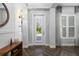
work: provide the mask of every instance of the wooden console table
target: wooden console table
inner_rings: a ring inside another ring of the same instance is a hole
[[[12,56],[22,56],[22,42],[17,42],[19,43],[12,43],[12,45],[9,45],[1,49],[0,50],[0,56],[7,56],[9,54]]]

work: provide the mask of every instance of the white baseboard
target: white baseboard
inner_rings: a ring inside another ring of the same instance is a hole
[[[24,45],[23,48],[28,48],[29,46],[28,45]]]
[[[30,43],[32,44],[28,44],[28,46],[40,45],[46,45],[43,43],[34,43],[36,44]]]
[[[56,46],[54,45],[49,45],[50,48],[56,48]]]
[[[60,46],[76,46],[73,44],[63,44]]]
[[[38,44],[27,44],[29,45],[24,45],[23,48],[28,48],[29,46],[40,45]],[[56,46],[54,45],[44,44],[40,44],[42,45],[49,46],[51,48],[56,48]]]
[[[24,45],[23,48],[28,48],[30,46],[38,45],[42,45],[49,46],[49,44],[34,44],[30,43],[32,44]]]
[[[49,44],[45,44],[45,46],[49,46]]]

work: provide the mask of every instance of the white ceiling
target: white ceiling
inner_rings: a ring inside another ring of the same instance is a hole
[[[49,8],[59,6],[57,5],[64,6],[79,6],[79,3],[28,3],[27,6],[28,4],[28,8]]]
[[[53,3],[52,7],[61,6],[79,6],[79,3]]]
[[[28,3],[28,8],[50,8],[52,5],[52,3]]]

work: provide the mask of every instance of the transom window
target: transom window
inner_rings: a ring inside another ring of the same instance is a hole
[[[76,36],[76,31],[75,33],[76,28],[75,23],[76,25],[75,20],[75,16],[73,15],[61,15],[60,20],[60,30],[61,38],[75,38]]]

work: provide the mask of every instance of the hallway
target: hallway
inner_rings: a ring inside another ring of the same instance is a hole
[[[24,48],[23,51],[23,56],[79,56],[79,47],[72,47],[68,46],[70,47],[66,46],[68,47],[63,47],[51,48],[47,46],[31,46],[27,48]]]
[[[2,4],[1,2],[1,8],[0,12],[2,19],[0,21],[0,47],[1,51],[0,53],[2,57],[2,55],[6,55],[9,56],[7,55],[14,56],[12,55],[18,56],[16,55],[21,56],[22,56],[22,49],[23,51],[23,56],[78,56],[79,54],[79,50],[78,52],[79,48],[79,3],[70,3],[66,4],[60,3],[37,3],[39,4],[33,3],[35,4],[30,3],[26,3],[20,4],[22,3],[18,4],[20,3],[14,4],[4,3]],[[2,20],[6,14],[5,20],[6,21]],[[3,14],[2,16],[3,9],[5,9]],[[5,23],[5,27],[4,25]],[[4,54],[3,52],[4,50]]]

